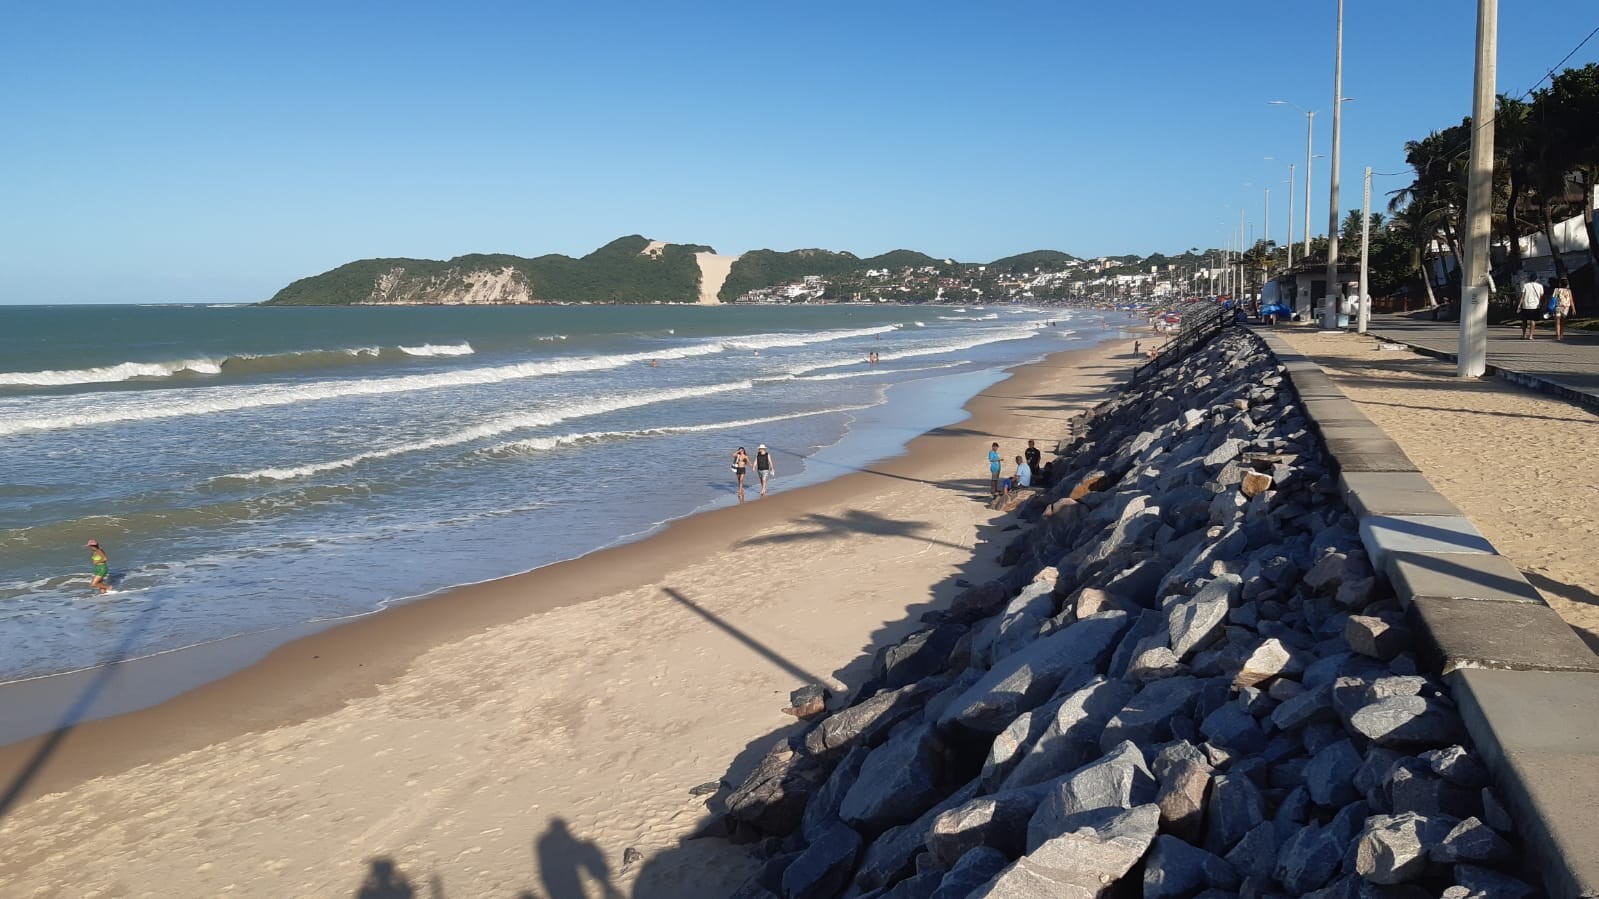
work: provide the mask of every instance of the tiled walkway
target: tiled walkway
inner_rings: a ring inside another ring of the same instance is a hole
[[[1488,364],[1520,383],[1526,383],[1522,378],[1545,382],[1582,396],[1565,396],[1599,412],[1599,333],[1586,331],[1568,331],[1564,341],[1555,341],[1552,322],[1539,322],[1535,340],[1522,341],[1518,327],[1512,325],[1490,326],[1488,330]],[[1458,347],[1458,323],[1418,320],[1400,316],[1378,315],[1371,319],[1367,330],[1377,336],[1416,347],[1428,353],[1454,361]]]

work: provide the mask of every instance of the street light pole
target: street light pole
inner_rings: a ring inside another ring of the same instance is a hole
[[[1311,230],[1311,190],[1313,178],[1312,173],[1312,135],[1315,110],[1306,111],[1307,119],[1307,142],[1304,217],[1303,247],[1302,256],[1308,259],[1310,252]]]
[[[1269,245],[1270,187],[1264,189],[1263,228],[1263,252]],[[1269,253],[1264,253],[1263,258],[1264,274],[1269,274]]]
[[[1288,231],[1286,246],[1287,257],[1286,264],[1287,269],[1291,269],[1293,262],[1293,246],[1294,209],[1295,199],[1294,195],[1295,183],[1295,164],[1290,163],[1289,195],[1289,208],[1287,225]]]
[[[1338,299],[1342,291],[1338,282],[1339,206],[1341,132],[1343,23],[1344,13],[1344,0],[1337,0],[1337,24],[1331,165],[1331,175],[1327,271],[1327,293],[1325,297],[1322,326],[1327,329],[1337,328]]]
[[[1478,378],[1486,372],[1486,322],[1490,289],[1487,283],[1490,253],[1491,201],[1495,130],[1495,108],[1498,0],[1478,0],[1476,59],[1467,205],[1458,350],[1457,376],[1464,378]]]
[[[1364,174],[1364,186],[1362,216],[1362,235],[1359,292],[1359,305],[1357,311],[1357,332],[1366,333],[1369,317],[1368,311],[1369,301],[1369,244],[1372,167],[1366,166]]]

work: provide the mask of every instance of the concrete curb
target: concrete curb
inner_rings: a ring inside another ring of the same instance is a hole
[[[1374,567],[1389,580],[1407,611],[1421,654],[1442,670],[1474,742],[1489,765],[1498,794],[1505,799],[1547,890],[1556,899],[1599,898],[1599,696],[1599,660],[1520,574],[1445,497],[1437,493],[1398,445],[1341,393],[1321,369],[1273,333],[1256,331],[1299,392],[1306,414],[1340,472],[1339,488],[1359,521],[1361,537]],[[1599,410],[1599,398],[1559,388],[1585,398]]]
[[[1571,402],[1595,413],[1599,413],[1599,394],[1575,389],[1538,375],[1516,371],[1489,364],[1486,367],[1486,373],[1515,384]],[[1391,343],[1403,345],[1413,352],[1453,363],[1458,361],[1458,354],[1427,347],[1389,336],[1368,331],[1366,335]]]

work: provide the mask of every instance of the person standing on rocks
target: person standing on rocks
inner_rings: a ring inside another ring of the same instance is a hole
[[[1029,439],[1023,454],[1030,471],[1033,480],[1038,480],[1042,467],[1041,451],[1037,448],[1033,439]]]
[[[759,444],[755,460],[755,465],[759,481],[760,496],[766,496],[769,480],[775,476],[775,462],[769,453],[765,444]]]
[[[993,442],[988,456],[991,479],[991,495],[998,495],[1000,491],[1001,458],[999,452],[999,443]]]

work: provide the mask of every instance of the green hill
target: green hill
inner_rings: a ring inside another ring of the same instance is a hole
[[[997,259],[986,266],[989,270],[1001,273],[1029,273],[1036,270],[1057,271],[1063,269],[1068,262],[1077,261],[1076,257],[1063,252],[1052,250],[1038,250]]]
[[[578,301],[631,303],[648,302],[697,302],[701,274],[693,254],[712,249],[702,245],[668,244],[651,253],[644,253],[651,241],[637,234],[615,240],[578,259],[556,253],[532,258],[501,254],[469,254],[444,261],[401,258],[363,259],[290,284],[266,302],[271,305],[338,305],[373,302],[420,303]]]

